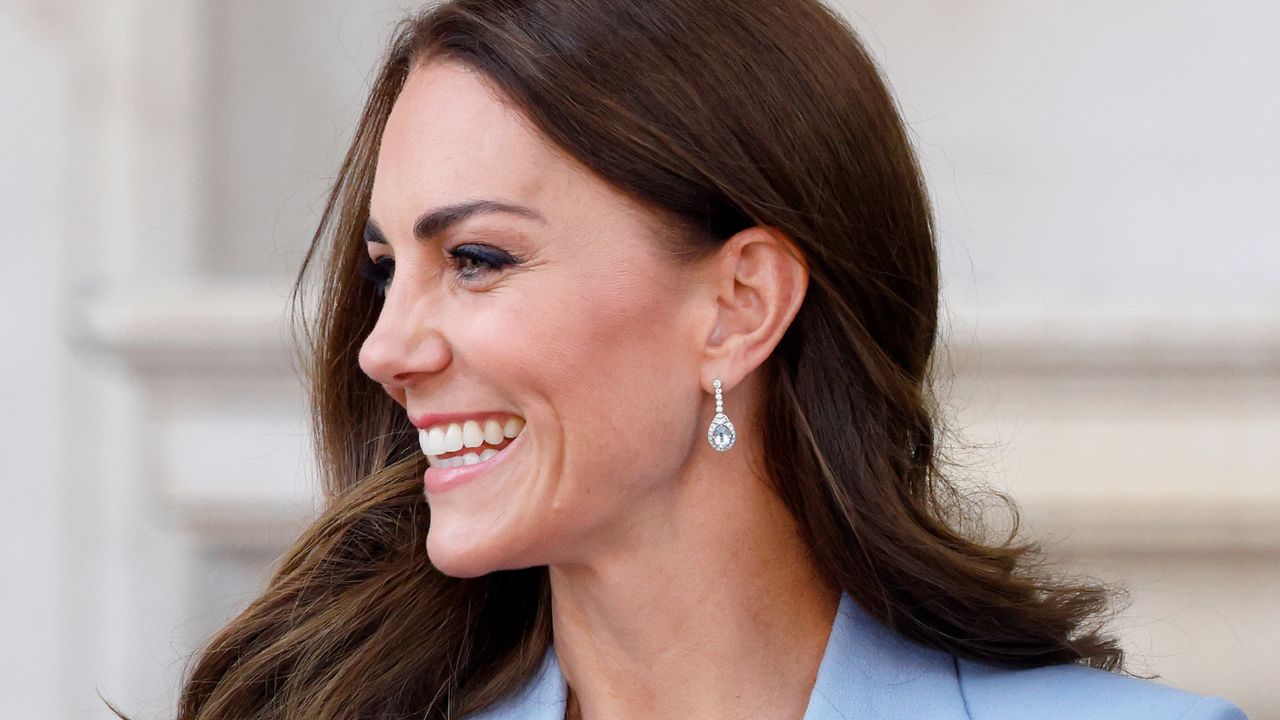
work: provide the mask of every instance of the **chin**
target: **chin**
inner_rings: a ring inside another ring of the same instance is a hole
[[[470,578],[482,576],[495,571],[525,567],[536,564],[522,561],[523,553],[491,534],[469,531],[463,528],[451,528],[446,523],[438,527],[434,522],[427,535],[426,546],[428,556],[433,566],[446,575],[459,578]]]

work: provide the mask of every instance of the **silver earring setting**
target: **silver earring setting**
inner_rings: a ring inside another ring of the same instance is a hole
[[[716,378],[713,383],[714,387],[716,404],[716,412],[709,426],[707,437],[709,443],[716,451],[723,452],[728,450],[734,445],[736,438],[736,432],[733,424],[723,412],[723,397],[720,378]]]

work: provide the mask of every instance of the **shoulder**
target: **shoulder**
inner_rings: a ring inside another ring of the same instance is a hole
[[[1043,720],[1074,720],[1085,718],[1126,720],[1248,720],[1242,710],[1225,699],[1203,695],[1151,681],[1075,664],[1059,665],[1028,669],[1009,669],[956,657],[958,678],[970,717],[974,720],[997,720],[1034,717]]]

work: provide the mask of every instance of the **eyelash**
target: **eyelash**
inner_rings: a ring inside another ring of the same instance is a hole
[[[518,264],[518,260],[497,252],[489,253],[466,248],[481,248],[487,246],[470,244],[459,246],[447,252],[455,267],[455,273],[462,282],[474,282],[484,275],[501,270],[508,266]],[[373,283],[377,294],[384,297],[394,274],[394,260],[390,255],[385,255],[375,260],[367,255],[362,255],[358,267],[359,273]],[[469,270],[459,269],[468,261],[474,262],[485,269],[481,270]]]

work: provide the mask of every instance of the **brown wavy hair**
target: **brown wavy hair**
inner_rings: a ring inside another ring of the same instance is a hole
[[[540,566],[459,580],[433,568],[424,548],[431,515],[420,485],[425,462],[404,412],[357,365],[357,351],[378,315],[380,299],[356,271],[382,129],[409,71],[430,59],[449,59],[483,72],[556,145],[652,210],[674,262],[704,256],[739,230],[758,224],[780,229],[803,251],[811,271],[808,292],[794,321],[764,365],[756,406],[770,481],[796,519],[821,573],[886,626],[915,641],[967,658],[1015,668],[1075,662],[1127,674],[1117,639],[1103,633],[1121,586],[1066,575],[1046,564],[1039,543],[1018,538],[1018,508],[1007,495],[989,490],[1011,510],[1014,528],[1002,541],[986,521],[979,494],[950,480],[934,372],[939,310],[939,268],[933,221],[922,175],[896,105],[871,57],[843,18],[816,0],[452,0],[403,20],[382,63],[295,285],[326,508],[284,556],[264,592],[209,642],[190,667],[177,716],[184,720],[267,718],[453,718],[478,710],[519,687],[538,666],[552,638],[548,570]]]

